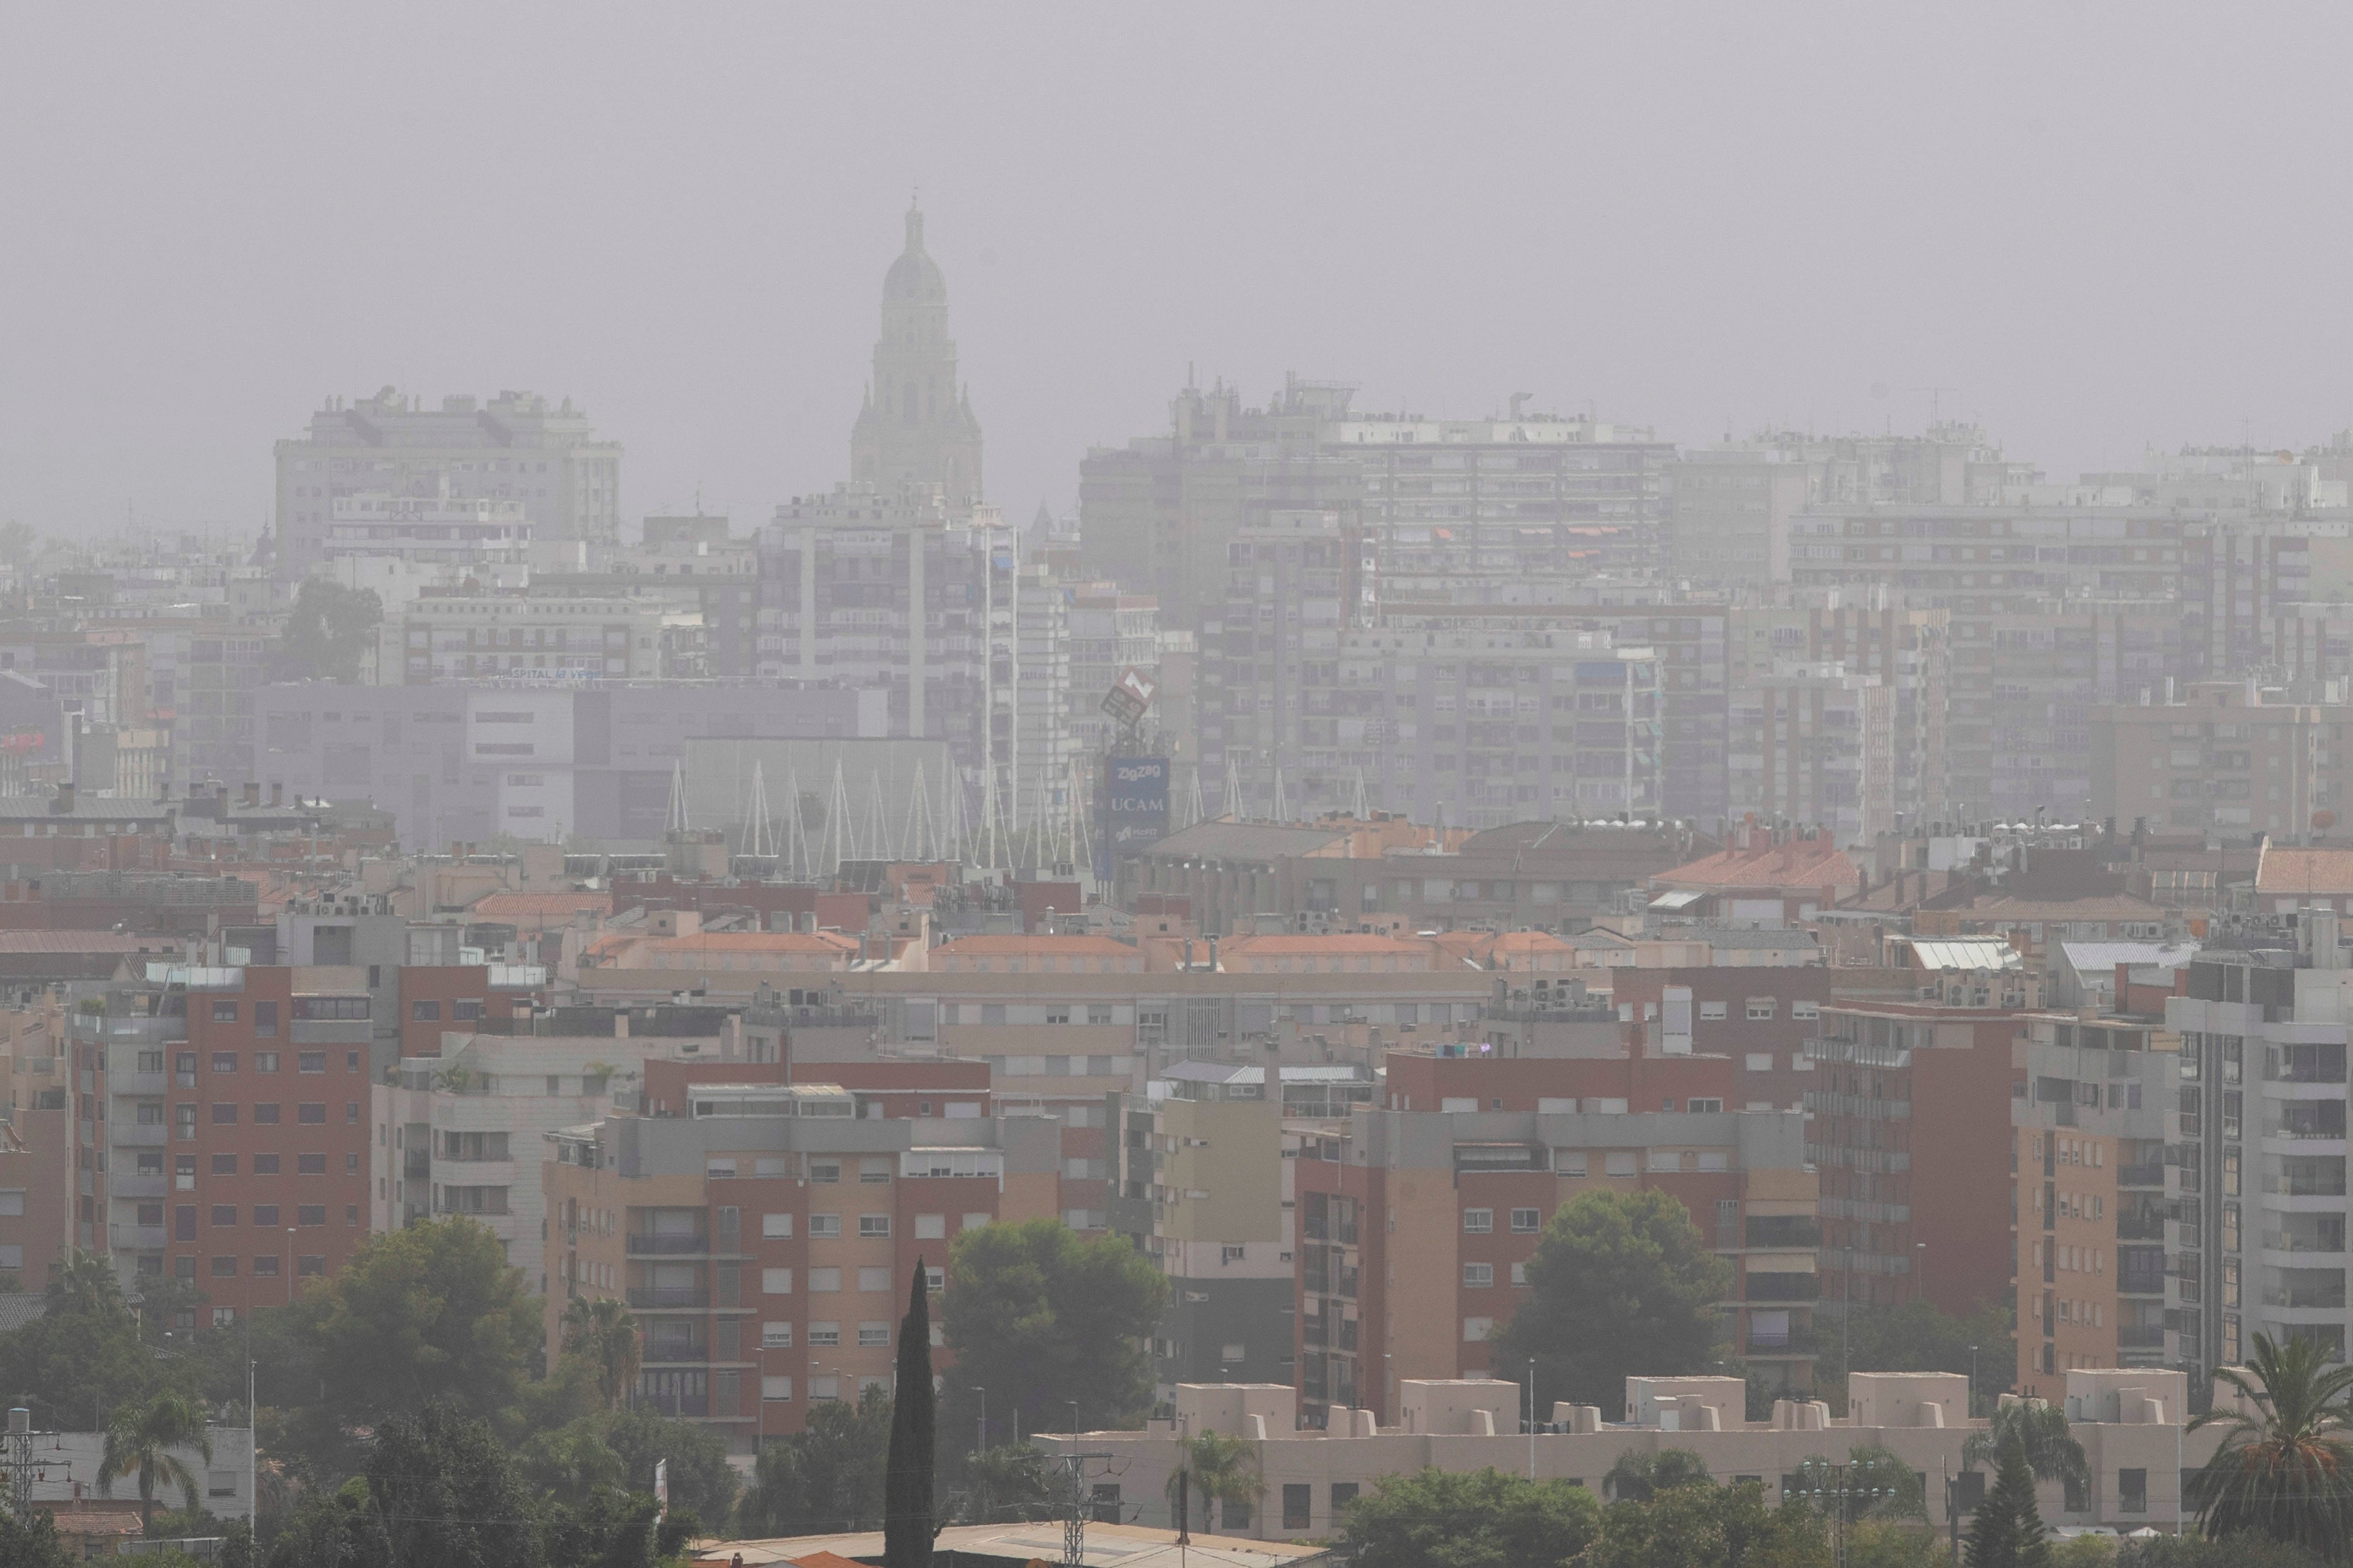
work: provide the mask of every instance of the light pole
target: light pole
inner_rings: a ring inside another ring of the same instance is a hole
[[[1915,1300],[1925,1305],[1926,1267],[1927,1246],[1926,1242],[1917,1242],[1915,1246]]]
[[[286,1230],[287,1237],[287,1304],[290,1308],[294,1303],[295,1290],[295,1241],[298,1227],[287,1226]]]
[[[978,1419],[978,1451],[985,1454],[988,1446],[988,1428],[986,1410],[987,1392],[984,1386],[973,1385],[973,1391],[978,1394],[980,1399],[980,1414]]]
[[[1974,1418],[1974,1394],[1978,1368],[1978,1345],[1971,1344],[1968,1348],[1970,1355],[1970,1368],[1967,1410],[1968,1416]]]
[[[1079,1401],[1074,1399],[1068,1401],[1072,1413],[1071,1431],[1074,1436],[1080,1431]]]

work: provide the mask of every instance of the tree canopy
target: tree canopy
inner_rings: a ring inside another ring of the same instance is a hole
[[[1560,1400],[1613,1409],[1621,1402],[1628,1374],[1672,1375],[1705,1372],[1718,1362],[1721,1324],[1717,1305],[1731,1289],[1731,1268],[1714,1255],[1680,1200],[1651,1188],[1634,1192],[1591,1190],[1556,1210],[1525,1269],[1530,1290],[1501,1334],[1493,1353],[1498,1376],[1518,1376],[1533,1363],[1538,1409]]]
[[[1558,1480],[1532,1482],[1489,1468],[1472,1472],[1428,1470],[1382,1479],[1349,1506],[1345,1534],[1345,1555],[1359,1568],[1570,1568],[1599,1533],[1601,1507],[1593,1491]]]
[[[1023,1433],[1070,1426],[1073,1401],[1084,1426],[1105,1429],[1138,1426],[1153,1402],[1153,1384],[1145,1341],[1157,1322],[1166,1298],[1166,1283],[1151,1261],[1117,1236],[1085,1240],[1059,1220],[1043,1219],[965,1229],[955,1239],[942,1310],[945,1341],[957,1358],[948,1383],[947,1430],[959,1436],[975,1430],[979,1397],[971,1391],[986,1388],[993,1422],[1015,1416]]]
[[[313,577],[301,584],[270,671],[276,679],[328,679],[350,683],[360,679],[364,653],[383,617],[381,602],[373,589],[354,589]]]
[[[2002,1446],[1994,1484],[1975,1512],[1966,1541],[1965,1562],[1967,1568],[2051,1568],[2051,1547],[2034,1493],[2034,1478],[2024,1445],[2014,1438]]]
[[[2191,1428],[2220,1426],[2222,1443],[2197,1477],[2192,1490],[2204,1533],[2220,1539],[2246,1534],[2305,1547],[2326,1555],[2343,1554],[2353,1541],[2353,1363],[2334,1363],[2317,1339],[2297,1336],[2282,1342],[2257,1332],[2247,1368],[2219,1368],[2215,1378],[2241,1396],[2236,1405],[2218,1405],[2191,1422]]]
[[[195,1371],[182,1359],[159,1357],[155,1342],[143,1333],[121,1289],[111,1263],[98,1254],[76,1250],[63,1261],[47,1290],[47,1313],[0,1337],[0,1386],[28,1405],[37,1428],[105,1430],[114,1411],[142,1405],[164,1392],[194,1393]]]
[[[753,1485],[738,1508],[737,1529],[762,1536],[836,1532],[874,1528],[885,1514],[885,1480],[892,1416],[892,1401],[879,1384],[864,1389],[855,1405],[837,1399],[811,1405],[803,1432],[766,1441],[757,1457]]]
[[[303,1335],[311,1345],[330,1410],[348,1426],[370,1426],[389,1416],[417,1414],[438,1400],[448,1400],[459,1412],[487,1418],[511,1405],[543,1340],[539,1305],[493,1233],[472,1219],[454,1215],[368,1237],[340,1272],[308,1288],[295,1308]]]

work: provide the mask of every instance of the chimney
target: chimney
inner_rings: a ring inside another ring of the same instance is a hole
[[[248,781],[244,784],[242,802],[243,805],[248,808],[257,807],[260,800],[260,784],[256,781]]]
[[[282,783],[274,783],[270,786],[270,805],[274,808],[282,805],[283,790]]]
[[[1208,959],[1209,970],[1213,973],[1217,972],[1219,967],[1218,947],[1219,938],[1213,935],[1208,938]]]
[[[74,811],[76,799],[76,784],[69,780],[58,784],[49,808],[52,814],[69,815]]]

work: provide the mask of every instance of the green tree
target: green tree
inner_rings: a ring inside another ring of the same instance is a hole
[[[1846,1530],[1846,1568],[1952,1568],[1952,1560],[1943,1537],[1934,1531],[1891,1521],[1866,1520],[1849,1523]]]
[[[612,1297],[589,1298],[575,1297],[561,1318],[564,1356],[581,1356],[595,1371],[598,1391],[607,1411],[618,1407],[625,1396],[634,1389],[643,1355],[638,1322],[622,1300]]]
[[[378,1426],[365,1473],[368,1504],[377,1524],[368,1536],[383,1542],[386,1564],[435,1564],[438,1568],[536,1568],[542,1560],[539,1520],[509,1452],[486,1422],[467,1417],[449,1401],[434,1401],[417,1413],[394,1415]]]
[[[2353,1447],[2345,1436],[2353,1422],[2353,1363],[2333,1363],[2317,1340],[2295,1335],[2283,1343],[2258,1332],[2247,1368],[2218,1368],[2215,1377],[2241,1395],[2246,1409],[2218,1405],[2190,1422],[2190,1430],[2217,1426],[2223,1433],[2220,1447],[2194,1479],[2192,1489],[2203,1532],[2215,1539],[2245,1533],[2304,1546],[2325,1557],[2343,1554],[2353,1542]]]
[[[272,679],[283,680],[328,679],[349,683],[359,680],[364,653],[383,617],[381,602],[374,590],[350,588],[315,577],[301,583],[272,664]]]
[[[1665,1488],[1648,1500],[1614,1501],[1602,1513],[1600,1536],[1579,1561],[1579,1568],[1828,1568],[1831,1561],[1825,1521],[1802,1503],[1786,1502],[1775,1509],[1765,1502],[1760,1486],[1752,1482],[1728,1487],[1695,1483]]]
[[[1689,1449],[1671,1448],[1651,1452],[1629,1450],[1621,1453],[1602,1479],[1602,1495],[1612,1500],[1645,1500],[1672,1487],[1712,1483],[1713,1478],[1700,1455]]]
[[[1199,1529],[1215,1531],[1218,1503],[1245,1510],[1253,1510],[1264,1490],[1254,1446],[1238,1436],[1206,1430],[1179,1438],[1179,1473],[1187,1477],[1187,1511],[1200,1521]],[[1173,1512],[1179,1494],[1176,1476],[1172,1474],[1167,1489]],[[1178,1530],[1191,1529],[1191,1520],[1176,1520]]]
[[[884,1531],[884,1568],[929,1568],[933,1552],[934,1463],[936,1439],[927,1272],[919,1255],[913,1272],[908,1310],[899,1324],[894,1396],[886,1459]]]
[[[1060,1489],[1047,1455],[1032,1446],[1006,1444],[971,1454],[964,1464],[962,1488],[954,1500],[957,1517],[964,1523],[988,1523],[1040,1518],[1059,1501]]]
[[[2039,1480],[2059,1480],[2076,1489],[2088,1485],[2090,1472],[2085,1452],[2070,1429],[2063,1409],[2042,1401],[2011,1400],[1995,1407],[1985,1428],[1971,1434],[1963,1446],[1962,1460],[1964,1467],[1998,1466],[2006,1448],[2019,1447],[2033,1477]]]
[[[14,1568],[77,1568],[79,1559],[70,1554],[58,1532],[53,1515],[46,1510],[37,1512],[29,1523],[18,1524],[12,1509],[0,1509],[0,1563]]]
[[[1994,1484],[1976,1511],[1967,1539],[1965,1560],[1967,1568],[2051,1568],[2051,1549],[2034,1495],[2034,1478],[2023,1444],[2014,1438],[2003,1446]]]
[[[2011,1387],[2015,1368],[2014,1303],[1996,1304],[1963,1317],[1947,1313],[1926,1302],[1883,1308],[1852,1307],[1851,1321],[1843,1325],[1827,1312],[1816,1316],[1818,1354],[1814,1385],[1838,1414],[1845,1411],[1845,1379],[1850,1369],[1859,1372],[1945,1372],[1970,1377],[1974,1411],[1981,1413],[1993,1409],[2000,1394]]]
[[[471,1219],[455,1216],[370,1236],[337,1274],[307,1289],[297,1307],[325,1390],[327,1407],[347,1426],[371,1426],[396,1415],[413,1415],[443,1399],[462,1414],[487,1418],[511,1405],[542,1336],[539,1305],[493,1233]]]
[[[650,1492],[656,1463],[667,1460],[670,1500],[673,1511],[691,1510],[702,1519],[723,1523],[733,1506],[740,1484],[738,1474],[729,1460],[725,1437],[704,1424],[665,1417],[652,1409],[641,1407],[618,1412],[600,1419],[604,1438],[621,1460],[622,1485],[635,1492]]]
[[[545,1542],[547,1562],[561,1568],[653,1568],[659,1503],[650,1493],[633,1493],[611,1487],[599,1487],[575,1504],[558,1504],[548,1511]]]
[[[1534,1364],[1537,1409],[1561,1400],[1615,1409],[1630,1374],[1673,1375],[1704,1372],[1715,1363],[1719,1350],[1720,1302],[1731,1289],[1730,1267],[1714,1255],[1680,1200],[1651,1188],[1631,1192],[1592,1190],[1557,1210],[1525,1269],[1530,1290],[1503,1331],[1493,1355],[1499,1376],[1516,1377]]]
[[[1490,1468],[1469,1472],[1433,1469],[1382,1478],[1350,1505],[1345,1525],[1343,1557],[1358,1568],[1571,1568],[1599,1535],[1601,1508],[1590,1490],[1562,1480],[1531,1481]]]
[[[942,1312],[946,1343],[955,1351],[957,1372],[949,1394],[948,1430],[969,1433],[976,1427],[973,1386],[988,1389],[1001,1420],[1009,1405],[1019,1431],[1034,1432],[1069,1425],[1074,1401],[1082,1423],[1103,1428],[1137,1426],[1152,1404],[1153,1385],[1145,1344],[1166,1300],[1166,1280],[1146,1258],[1118,1236],[1084,1240],[1059,1220],[1042,1219],[1018,1224],[996,1224],[963,1231],[954,1242]]]
[[[37,1427],[79,1430],[104,1429],[111,1411],[142,1403],[166,1389],[185,1392],[194,1372],[180,1361],[160,1359],[142,1334],[109,1261],[95,1253],[76,1251],[62,1261],[46,1292],[47,1313],[0,1338],[0,1387],[29,1407]]]
[[[107,1429],[97,1479],[101,1492],[111,1495],[113,1481],[129,1476],[136,1479],[143,1531],[152,1534],[157,1487],[166,1484],[180,1488],[186,1508],[200,1508],[204,1492],[195,1470],[175,1450],[194,1450],[208,1464],[212,1458],[212,1445],[204,1415],[186,1395],[176,1392],[164,1392],[139,1405],[118,1408]]]
[[[2114,1568],[2327,1568],[2329,1559],[2294,1543],[2276,1542],[2242,1532],[2225,1541],[2196,1535],[2128,1539],[2119,1543]]]
[[[753,1485],[738,1507],[737,1531],[747,1535],[773,1536],[843,1531],[872,1527],[884,1517],[884,1476],[890,1445],[892,1401],[880,1386],[865,1389],[855,1405],[836,1400],[818,1402],[811,1407],[803,1432],[768,1442],[756,1458]]]

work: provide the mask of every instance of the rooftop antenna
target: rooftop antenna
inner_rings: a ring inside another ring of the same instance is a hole
[[[665,831],[684,833],[691,830],[687,801],[685,774],[682,756],[674,760]]]
[[[755,757],[752,776],[745,832],[746,837],[745,853],[754,858],[772,856],[776,853],[775,837],[769,823],[769,807],[765,784],[762,759]]]
[[[1358,821],[1368,820],[1369,815],[1366,786],[1362,767],[1358,766],[1355,773],[1352,808],[1352,814]]]
[[[1291,820],[1282,771],[1278,761],[1274,769],[1273,779],[1273,797],[1271,812],[1271,820],[1282,822]]]
[[[1238,753],[1230,749],[1227,753],[1227,767],[1221,804],[1223,814],[1239,821],[1242,819],[1242,793]]]

